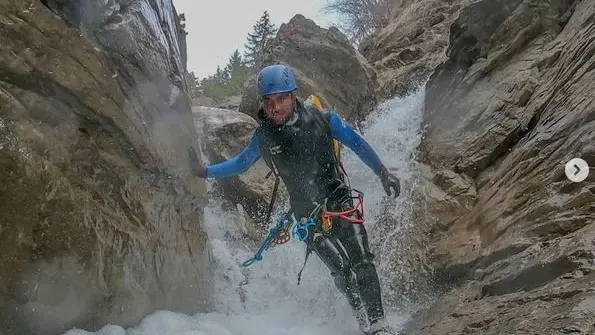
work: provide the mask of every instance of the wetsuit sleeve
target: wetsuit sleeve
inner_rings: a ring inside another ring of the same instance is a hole
[[[207,178],[223,178],[237,175],[246,171],[261,157],[260,151],[259,138],[255,131],[252,136],[249,144],[240,153],[226,161],[216,164],[207,166]]]
[[[361,160],[379,176],[383,168],[383,164],[375,151],[360,134],[356,132],[350,124],[342,120],[336,112],[329,112],[331,132],[333,137],[356,153]]]

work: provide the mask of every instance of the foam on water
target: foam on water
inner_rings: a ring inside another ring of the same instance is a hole
[[[287,244],[269,249],[264,255],[264,259],[246,268],[240,267],[241,263],[252,257],[258,247],[243,240],[236,215],[222,210],[219,199],[211,199],[211,203],[205,210],[206,226],[212,252],[212,270],[215,277],[215,291],[214,312],[188,315],[166,311],[158,311],[144,318],[139,325],[126,329],[116,325],[107,325],[95,333],[76,329],[68,331],[65,335],[229,335],[299,335],[309,334],[326,335],[357,335],[361,334],[345,298],[336,290],[329,271],[313,253],[302,275],[301,285],[297,286],[297,274],[302,266],[306,247],[300,242],[292,239]],[[393,288],[399,264],[396,255],[386,250],[398,250],[400,231],[408,228],[410,208],[409,189],[413,186],[416,177],[411,165],[413,153],[420,140],[421,107],[423,100],[423,92],[418,92],[404,99],[392,99],[382,104],[372,113],[363,129],[364,135],[377,152],[385,164],[401,178],[402,194],[397,200],[387,200],[378,178],[349,149],[344,149],[344,159],[352,187],[363,191],[365,195],[366,226],[370,235],[372,252],[376,254],[376,262],[381,280],[388,320],[397,329],[407,316],[396,312],[400,300],[394,297]],[[391,215],[393,224],[379,219]]]

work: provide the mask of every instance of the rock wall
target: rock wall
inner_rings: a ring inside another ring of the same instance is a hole
[[[378,94],[379,99],[391,97],[395,95],[405,95],[422,86],[431,74],[436,66],[446,60],[446,49],[448,45],[449,28],[458,15],[461,8],[469,4],[470,0],[399,0],[392,2],[392,20],[383,28],[360,44],[359,50],[372,66],[378,75]]]
[[[265,65],[281,63],[290,65],[294,71],[297,78],[299,88],[297,94],[304,99],[314,92],[322,99],[323,105],[334,109],[344,117],[353,121],[363,119],[371,110],[375,103],[375,73],[365,59],[349,42],[345,35],[336,28],[323,29],[310,20],[299,14],[286,23],[281,25],[276,37],[267,48]],[[239,111],[255,117],[258,107],[255,83],[255,75],[247,81],[243,91]]]
[[[74,326],[90,329],[109,323],[126,326],[137,323],[141,317],[159,308],[189,312],[208,307],[209,275],[205,267],[206,236],[201,227],[201,211],[205,184],[191,176],[185,155],[185,147],[196,145],[197,137],[193,127],[184,78],[185,64],[184,37],[170,1],[28,1],[6,0],[0,6],[0,272],[0,333],[5,334],[54,334]]]
[[[427,128],[422,144],[423,162],[432,180],[425,206],[431,210],[427,218],[434,227],[432,249],[434,269],[447,290],[431,308],[415,316],[406,326],[406,334],[595,334],[595,293],[595,175],[592,170],[587,180],[573,184],[564,174],[565,163],[572,158],[581,157],[595,167],[595,16],[595,2],[589,0],[555,1],[527,0],[482,0],[465,7],[450,28],[448,59],[436,69],[426,88],[425,119]]]

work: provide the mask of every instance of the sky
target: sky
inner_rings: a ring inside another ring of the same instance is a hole
[[[325,14],[322,9],[328,0],[172,0],[178,13],[184,13],[186,18],[187,44],[188,61],[187,65],[188,71],[192,71],[199,79],[214,73],[219,64],[222,68],[235,49],[239,49],[242,55],[247,34],[252,31],[253,26],[261,16],[266,9],[273,23],[278,27],[283,23],[287,23],[295,14],[303,14],[306,18],[314,20],[319,26],[327,28],[335,18],[329,14]]]

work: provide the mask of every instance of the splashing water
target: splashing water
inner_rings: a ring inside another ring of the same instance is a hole
[[[410,245],[403,243],[411,229],[416,229],[413,214],[413,204],[412,197],[413,191],[419,184],[421,177],[414,165],[415,154],[422,138],[422,109],[425,93],[421,90],[403,99],[395,98],[380,104],[370,116],[363,129],[363,135],[375,150],[385,165],[400,179],[401,189],[400,195],[397,199],[387,197],[378,177],[372,174],[370,169],[351,151],[346,150],[344,156],[345,164],[352,187],[365,193],[365,204],[364,209],[371,250],[376,255],[375,262],[381,282],[384,305],[390,308],[400,307],[404,310],[418,307],[416,302],[406,295],[416,291],[418,284],[410,264],[407,263]]]
[[[109,325],[94,333],[76,329],[71,330],[63,335],[232,335],[296,335],[300,334],[361,335],[346,299],[336,290],[330,272],[314,254],[309,259],[298,287],[297,275],[304,261],[305,247],[302,243],[293,239],[284,245],[272,248],[263,254],[263,260],[245,268],[239,266],[242,262],[252,257],[258,246],[246,242],[242,235],[237,215],[223,210],[218,199],[212,199],[211,203],[205,210],[206,227],[212,252],[212,271],[214,276],[215,290],[213,306],[215,312],[190,315],[165,311],[158,311],[144,318],[139,325],[126,330],[119,326]],[[383,161],[401,180],[401,197],[391,200],[387,199],[379,180],[364,163],[348,149],[344,149],[344,162],[352,187],[364,191],[366,223],[383,290],[383,297],[389,323],[398,329],[407,316],[395,311],[401,300],[394,297],[394,285],[398,285],[398,273],[403,271],[398,260],[399,238],[401,231],[408,228],[411,207],[410,188],[414,186],[416,176],[411,164],[414,152],[420,141],[421,107],[423,96],[423,90],[403,99],[396,98],[384,102],[372,113],[363,129],[364,135],[377,152]],[[386,220],[387,215],[393,219]],[[389,250],[395,252],[379,252]]]

